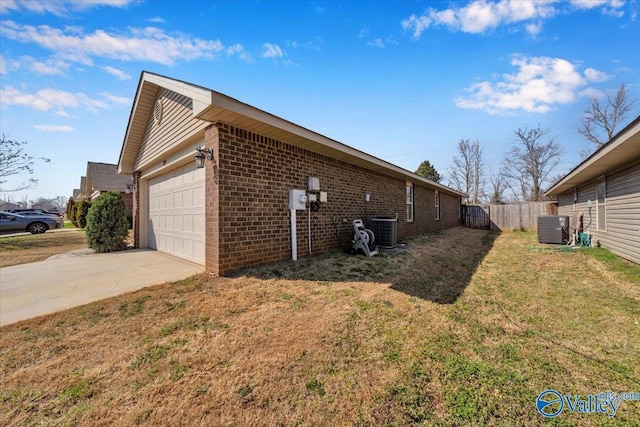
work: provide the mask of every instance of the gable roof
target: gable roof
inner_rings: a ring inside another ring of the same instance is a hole
[[[425,178],[354,148],[300,126],[274,115],[207,88],[149,72],[143,70],[141,74],[118,162],[118,173],[132,174],[138,151],[142,142],[147,122],[153,110],[156,95],[161,87],[190,98],[192,102],[192,113],[194,118],[213,123],[218,121],[284,142],[320,154],[387,175],[424,185],[457,196],[466,197],[466,194]]]
[[[75,197],[74,195],[74,200],[78,201],[86,198],[86,178],[85,176],[81,176],[80,188],[77,195]]]
[[[118,168],[116,164],[111,164],[92,162],[88,162],[87,165],[86,188],[87,186],[86,192],[90,194],[94,191],[106,191],[113,190],[125,192],[127,185],[132,183],[132,175],[118,174]]]
[[[582,162],[545,192],[545,196],[556,196],[579,186],[583,183],[597,178],[640,158],[640,115],[614,136],[607,143],[603,145],[590,156]]]

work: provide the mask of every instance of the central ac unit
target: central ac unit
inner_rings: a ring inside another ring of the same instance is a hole
[[[544,215],[538,217],[538,239],[540,243],[563,244],[567,243],[569,240],[569,216],[553,215]]]

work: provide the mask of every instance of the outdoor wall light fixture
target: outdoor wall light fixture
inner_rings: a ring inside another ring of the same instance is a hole
[[[131,184],[127,184],[125,188],[125,192],[126,194],[130,194],[134,192],[136,188],[135,182]]]
[[[196,167],[199,168],[204,168],[205,162],[205,158],[209,159],[210,161],[214,161],[213,155],[213,151],[211,148],[207,148],[203,146],[201,147],[196,148],[195,161],[196,159]]]

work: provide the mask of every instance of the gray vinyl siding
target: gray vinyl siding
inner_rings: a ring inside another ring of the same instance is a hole
[[[640,163],[636,163],[610,175],[606,175],[606,231],[597,231],[596,179],[578,187],[578,201],[574,207],[574,191],[567,192],[558,196],[558,211],[560,215],[570,215],[571,227],[575,226],[579,212],[584,212],[583,222],[586,230],[590,232],[599,243],[619,256],[640,264]],[[587,200],[592,200],[592,206],[589,210]]]
[[[185,141],[192,140],[198,135],[203,135],[206,127],[209,123],[193,117],[192,110],[192,99],[165,89],[161,89],[153,104],[155,109],[156,100],[162,98],[162,120],[158,124],[154,120],[153,107],[149,113],[146,127],[134,166],[134,170],[140,170],[146,165],[157,162],[161,156],[165,157],[178,149],[178,145]]]
[[[594,179],[594,182],[583,185],[577,189],[577,200],[574,204],[575,190],[562,194],[558,196],[558,215],[568,215],[570,218],[570,226],[575,228],[580,213],[583,213],[583,224],[585,231],[593,232],[597,230],[596,205],[596,183]],[[591,201],[591,208],[589,208],[589,201]]]

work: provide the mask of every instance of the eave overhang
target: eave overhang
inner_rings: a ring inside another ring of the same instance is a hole
[[[443,185],[415,174],[409,171],[315,132],[215,91],[199,86],[144,71],[141,76],[120,155],[118,165],[118,173],[132,174],[138,150],[142,141],[143,133],[130,131],[141,126],[134,126],[135,121],[147,122],[153,108],[153,103],[160,88],[165,88],[192,99],[193,117],[212,123],[221,122],[284,142],[292,145],[373,171],[418,184],[422,184],[445,193],[460,197],[467,197],[467,195]]]
[[[590,156],[577,166],[545,192],[546,197],[556,196],[578,187],[584,183],[594,180],[624,166],[640,159],[640,115],[638,117]]]

